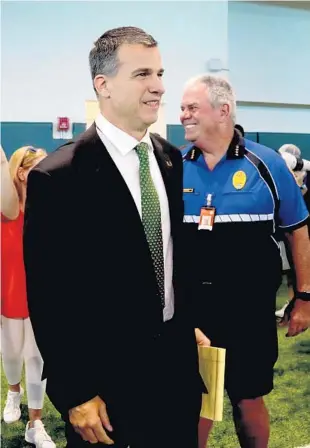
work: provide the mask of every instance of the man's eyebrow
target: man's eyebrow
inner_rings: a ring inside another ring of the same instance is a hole
[[[194,103],[185,104],[181,104],[181,107],[189,107],[187,108],[195,107],[199,106],[199,104],[194,102]]]
[[[133,75],[137,74],[141,72],[145,72],[149,74],[153,72],[153,70],[149,68],[144,67],[146,68],[140,67],[142,68],[139,68],[133,71],[132,74]],[[159,71],[158,69],[158,73],[162,74],[164,73],[164,69],[160,69]]]

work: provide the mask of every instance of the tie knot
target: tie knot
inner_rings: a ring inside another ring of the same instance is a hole
[[[142,142],[138,144],[135,148],[139,156],[140,155],[144,155],[148,153],[149,145],[147,143],[143,142]]]

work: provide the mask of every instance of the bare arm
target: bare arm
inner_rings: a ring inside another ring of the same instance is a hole
[[[306,225],[292,232],[292,234],[287,235],[291,247],[296,274],[297,291],[302,292],[310,292],[310,240],[307,226]],[[295,336],[310,327],[310,301],[306,301],[298,299],[298,294],[297,294],[295,303],[291,314],[288,336]]]
[[[1,212],[3,216],[9,220],[13,220],[17,218],[19,213],[19,200],[18,195],[13,182],[10,175],[8,163],[7,159],[2,146],[0,146],[1,158]]]
[[[306,291],[310,292],[310,242],[308,230],[306,225],[292,232],[292,234],[288,234],[286,235],[290,244],[291,248],[296,272],[297,288],[298,291]]]

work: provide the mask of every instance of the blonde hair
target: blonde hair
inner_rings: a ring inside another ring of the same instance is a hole
[[[14,183],[18,193],[18,194],[21,199],[21,182],[18,176],[18,172],[20,168],[27,170],[31,168],[35,165],[36,161],[47,155],[47,152],[43,149],[39,148],[35,148],[31,146],[24,146],[14,151],[14,152],[11,156],[9,162],[9,167],[10,175]]]

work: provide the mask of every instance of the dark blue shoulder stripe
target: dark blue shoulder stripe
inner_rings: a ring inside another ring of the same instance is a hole
[[[278,217],[278,214],[280,205],[280,201],[278,196],[274,182],[270,173],[266,166],[254,153],[250,152],[246,149],[245,150],[245,156],[255,165],[259,172],[261,176],[267,184],[270,189],[271,192],[274,200],[275,208],[275,218],[277,221]]]

